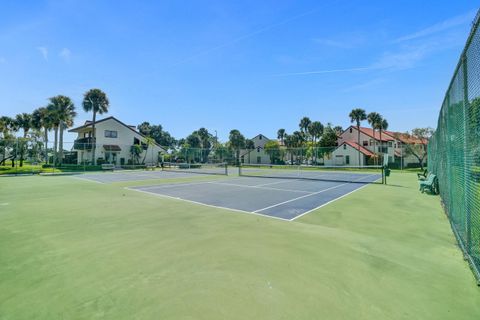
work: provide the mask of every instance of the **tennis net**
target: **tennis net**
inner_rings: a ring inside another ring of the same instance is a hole
[[[188,173],[208,174],[215,175],[228,175],[228,168],[227,163],[182,163],[168,162],[164,162],[162,168],[163,171],[173,172]]]
[[[279,165],[257,164],[250,164],[239,166],[239,176],[264,178],[297,179],[328,181],[354,183],[382,183],[383,179],[384,171],[382,166],[318,166],[296,165]]]

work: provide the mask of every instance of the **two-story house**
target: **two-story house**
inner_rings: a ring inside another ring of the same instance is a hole
[[[270,157],[265,151],[265,144],[270,140],[265,135],[259,134],[250,140],[254,141],[253,142],[254,148],[252,149],[241,149],[240,154],[241,163],[248,164],[270,164]]]
[[[413,156],[406,154],[405,148],[405,144],[417,144],[419,143],[426,144],[428,141],[419,141],[408,135],[391,131],[382,131],[381,138],[379,131],[374,131],[370,128],[360,127],[360,144],[358,144],[358,132],[356,126],[351,126],[339,135],[337,142],[337,147],[325,160],[325,165],[345,165],[360,166],[372,164],[372,158],[376,155],[387,155],[389,163],[398,162],[402,161],[402,166],[406,166],[410,163],[416,163],[417,159]]]
[[[108,117],[95,122],[95,138],[96,142],[95,153],[95,158],[111,164],[120,165],[137,164],[141,163],[146,164],[158,164],[159,160],[159,155],[167,151],[156,143],[152,141],[148,142],[145,136],[136,130],[135,126],[128,125],[113,117]],[[93,130],[92,121],[86,121],[84,125],[68,130],[78,134],[73,150],[77,152],[77,163],[91,163],[93,149],[92,145]],[[131,148],[136,145],[141,148]]]

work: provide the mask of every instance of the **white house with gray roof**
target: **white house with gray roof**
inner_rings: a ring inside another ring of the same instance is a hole
[[[113,117],[108,117],[103,119],[96,121],[95,126],[96,148],[95,153],[95,157],[107,163],[114,164],[118,166],[132,164],[150,164],[157,165],[161,154],[167,151],[155,142],[147,143],[146,137],[136,130],[136,126],[128,125]],[[69,130],[69,132],[74,132],[78,134],[74,144],[73,151],[77,151],[77,163],[91,163],[92,157],[92,142],[93,132],[92,121],[86,121],[84,125]],[[133,145],[141,145],[141,153],[136,157],[131,151]]]

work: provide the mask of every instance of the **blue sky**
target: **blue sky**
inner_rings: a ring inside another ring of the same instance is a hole
[[[417,127],[435,126],[441,103],[467,36],[480,1],[176,1],[5,1],[0,4],[0,114],[12,116],[45,105],[48,97],[59,94],[69,95],[74,101],[78,110],[77,125],[92,117],[81,110],[83,92],[96,86],[106,92],[111,101],[110,114],[132,125],[146,121],[161,125],[174,136],[180,138],[201,127],[218,131],[219,138],[225,141],[231,128],[237,128],[249,138],[260,132],[274,139],[278,128],[285,128],[289,133],[297,129],[299,120],[303,116],[345,127],[349,125],[348,112],[355,107],[379,112],[389,121],[391,130],[404,131]]]

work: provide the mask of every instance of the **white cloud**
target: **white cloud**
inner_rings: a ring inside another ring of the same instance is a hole
[[[47,48],[43,46],[39,46],[38,48],[37,46],[37,49],[40,53],[45,61],[48,61],[48,50]]]
[[[376,62],[372,64],[371,69],[390,69],[399,70],[408,69],[414,67],[416,63],[423,59],[430,50],[426,45],[421,47],[416,47],[405,49],[401,51],[393,52],[387,52],[382,55]]]
[[[64,61],[69,62],[71,57],[71,52],[68,48],[64,48],[60,51],[59,56],[59,57],[63,59]]]
[[[363,45],[366,41],[365,37],[361,34],[357,33],[356,34],[340,35],[338,39],[322,38],[317,38],[313,39],[313,42],[322,46],[343,49],[352,49]]]
[[[393,41],[395,43],[407,41],[428,36],[462,25],[472,22],[475,16],[476,11],[469,11],[467,13],[450,18],[438,23],[431,26],[410,34],[400,37]]]
[[[386,82],[386,80],[382,78],[376,78],[372,80],[371,80],[361,83],[348,87],[343,90],[343,92],[350,92],[360,90],[364,90],[379,87],[377,86]]]
[[[305,75],[319,74],[338,73],[346,72],[367,71],[373,68],[369,67],[358,67],[356,68],[335,69],[316,70],[301,72],[287,73],[272,75],[275,76],[286,76]]]

